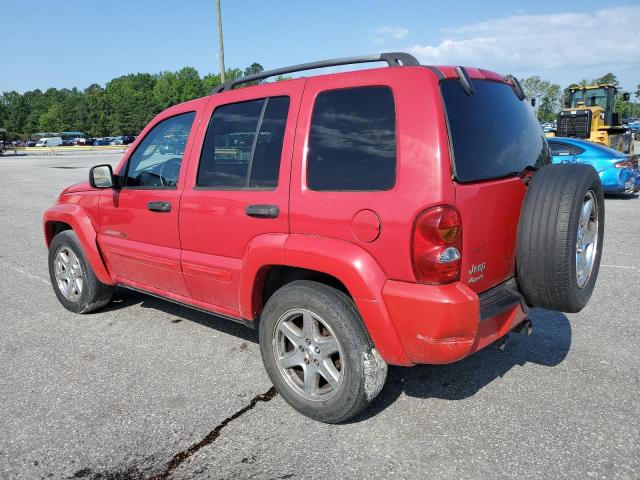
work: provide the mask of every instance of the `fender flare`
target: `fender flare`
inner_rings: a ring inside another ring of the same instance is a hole
[[[408,366],[413,365],[406,354],[385,305],[382,293],[387,277],[381,267],[370,254],[360,247],[350,242],[333,238],[296,234],[274,234],[255,237],[246,250],[240,282],[240,310],[243,318],[255,318],[254,298],[257,290],[262,288],[256,280],[261,278],[259,271],[263,268],[275,265],[289,266],[311,270],[333,276],[345,285],[356,305],[375,346],[385,361],[391,364]]]
[[[97,233],[86,211],[80,206],[76,204],[59,204],[45,211],[43,218],[43,223],[46,245],[48,249],[53,238],[50,224],[54,222],[61,222],[69,225],[77,236],[83,249],[84,253],[96,276],[102,283],[112,285],[115,283],[105,266],[97,244]]]

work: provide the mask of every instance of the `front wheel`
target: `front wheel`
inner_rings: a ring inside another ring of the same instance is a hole
[[[85,256],[79,241],[73,230],[65,230],[55,236],[50,245],[48,258],[50,278],[55,294],[62,305],[67,309],[75,313],[88,313],[104,306],[111,300],[113,287],[99,281]]]
[[[387,366],[375,348],[364,327],[353,301],[344,293],[334,288],[316,282],[301,280],[288,284],[276,291],[266,304],[260,320],[260,345],[263,362],[271,380],[278,391],[288,403],[301,413],[313,419],[327,423],[337,423],[345,421],[359,413],[369,405],[381,390],[386,378]]]

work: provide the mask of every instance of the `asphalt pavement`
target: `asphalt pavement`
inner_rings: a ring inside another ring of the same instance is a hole
[[[504,351],[489,348],[453,365],[390,369],[387,384],[370,410],[348,424],[333,426],[313,422],[294,411],[274,392],[261,363],[255,330],[141,294],[117,290],[113,304],[91,315],[75,315],[60,307],[49,283],[41,217],[63,187],[87,178],[89,165],[118,162],[118,155],[92,155],[84,157],[0,156],[0,267],[0,479],[64,479],[209,478],[213,479],[386,478],[640,479],[640,298],[640,197],[607,197],[604,252],[598,284],[589,306],[577,315],[535,310],[533,336],[514,335]]]

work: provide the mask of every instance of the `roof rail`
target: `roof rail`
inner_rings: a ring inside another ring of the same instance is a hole
[[[389,67],[406,66],[416,66],[421,65],[413,55],[402,52],[389,52],[378,54],[347,57],[318,61],[286,67],[265,71],[255,74],[241,77],[224,83],[214,88],[211,92],[211,94],[219,93],[225,91],[230,90],[237,85],[280,75],[301,71],[344,65],[375,62],[386,62]]]

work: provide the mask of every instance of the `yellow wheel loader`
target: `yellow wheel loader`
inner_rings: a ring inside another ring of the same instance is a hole
[[[627,154],[633,154],[633,143],[632,134],[622,127],[619,116],[615,111],[616,97],[618,93],[616,86],[608,84],[600,84],[588,86],[571,88],[564,109],[558,114],[555,136],[578,138],[584,139],[610,147]],[[628,101],[630,93],[623,93],[623,100]],[[554,136],[554,133],[548,134],[548,136]]]

